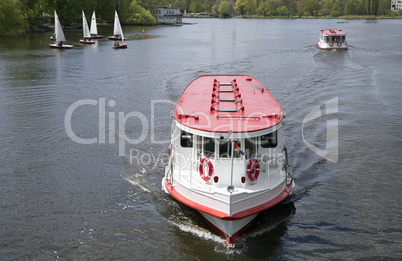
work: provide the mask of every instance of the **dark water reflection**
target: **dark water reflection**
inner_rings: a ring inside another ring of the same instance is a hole
[[[123,27],[128,45],[127,50],[113,50],[111,41],[102,40],[91,46],[80,46],[81,30],[65,31],[68,42],[74,44],[74,49],[61,51],[48,49],[50,33],[37,33],[14,39],[3,39],[0,43],[0,207],[0,255],[2,259],[75,260],[114,259],[143,260],[247,260],[400,259],[402,212],[399,201],[402,197],[399,180],[401,160],[401,75],[398,71],[402,64],[402,49],[398,46],[402,39],[401,20],[380,20],[375,24],[353,19],[346,24],[337,24],[337,20],[240,20],[198,19],[196,25],[141,27]],[[161,192],[160,186],[170,133],[172,105],[189,82],[201,74],[248,74],[256,78],[268,88],[286,113],[285,126],[286,141],[297,184],[296,193],[284,203],[259,215],[253,225],[232,249],[228,249],[222,239],[209,228],[197,213]],[[348,51],[323,51],[316,48],[319,30],[326,28],[341,28],[347,33]],[[323,150],[335,145],[326,143],[328,122],[332,120],[338,121],[338,159],[335,163],[322,158],[307,147],[305,141]],[[65,123],[66,112],[73,103],[87,99],[99,104],[80,106],[73,114],[71,125],[75,135],[85,139],[98,138],[97,143],[86,145],[76,143],[66,134]],[[325,103],[335,98],[338,102],[337,113],[324,115],[313,121],[303,123],[306,115],[318,106],[325,113]],[[124,127],[127,137],[141,142],[122,146],[119,142],[119,114],[127,115],[132,112],[139,116],[127,120]],[[104,114],[105,140],[101,142],[99,107],[102,98],[105,102]],[[111,28],[101,28],[99,34],[111,35]],[[145,41],[141,37],[145,28]],[[130,150],[136,153],[130,157]]]

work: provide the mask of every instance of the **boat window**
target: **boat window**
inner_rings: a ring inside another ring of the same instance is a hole
[[[181,147],[188,148],[193,147],[193,135],[190,133],[183,131],[181,133],[180,141]]]
[[[261,136],[261,147],[264,148],[275,148],[277,145],[277,131],[274,131],[274,132],[267,134],[263,136]]]
[[[222,158],[231,158],[232,144],[232,142],[230,141],[224,140],[220,140],[219,143],[219,157]],[[240,158],[241,153],[239,151],[235,151],[233,157],[236,158]],[[241,143],[239,140],[235,140],[236,144],[237,144],[239,148]]]
[[[222,158],[227,158],[231,157],[231,146],[230,142],[226,141],[226,140],[224,141],[220,140],[219,143],[219,157]]]
[[[245,150],[246,158],[253,158],[257,153],[257,139],[255,138],[246,138],[245,141]]]
[[[203,152],[204,156],[209,157],[214,157],[215,147],[215,142],[213,138],[204,137],[203,140]]]
[[[327,42],[329,41],[329,37],[327,36],[325,36],[324,41]]]

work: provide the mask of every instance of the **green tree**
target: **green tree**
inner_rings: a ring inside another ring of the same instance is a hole
[[[377,15],[377,13],[379,6],[379,0],[366,0],[366,13],[369,15]]]
[[[246,9],[246,14],[249,15],[253,15],[257,14],[257,0],[249,0],[248,3],[248,4],[245,9]]]
[[[276,11],[278,8],[279,7],[283,5],[282,1],[280,0],[267,0],[268,4],[269,3],[271,7],[271,12],[273,15],[277,15]]]
[[[239,14],[243,16],[244,14],[245,9],[248,4],[248,0],[237,0],[235,4],[235,8],[234,8]]]
[[[203,11],[203,8],[201,4],[199,3],[201,2],[195,1],[194,1],[190,4],[189,11],[195,13],[199,13]]]
[[[278,12],[276,13],[282,17],[283,16],[287,16],[289,12],[288,11],[287,7],[285,6],[280,6],[282,7],[278,7],[276,12]]]
[[[218,9],[219,13],[225,18],[226,17],[231,17],[229,16],[233,13],[233,9],[232,7],[228,2],[224,0],[224,1],[221,2]]]
[[[260,15],[264,16],[265,17],[270,15],[271,13],[271,8],[270,4],[266,1],[264,2],[263,2],[258,6],[257,10],[257,14]]]
[[[331,0],[327,0],[323,2],[322,9],[319,11],[324,15],[329,15],[331,12],[334,5],[333,1]]]
[[[149,11],[142,7],[134,0],[130,5],[129,10],[131,15],[130,16],[127,20],[126,22],[131,24],[144,25],[156,24],[155,18],[152,15]]]
[[[24,33],[28,26],[28,24],[20,8],[20,2],[17,0],[1,0],[0,7],[0,37],[9,36],[13,36],[18,35]]]
[[[320,4],[315,0],[309,0],[306,4],[303,9],[303,11],[308,13],[313,16],[317,14],[320,9]]]
[[[219,10],[218,12],[219,6],[218,5],[214,5],[212,8],[212,14],[215,15],[219,15]]]

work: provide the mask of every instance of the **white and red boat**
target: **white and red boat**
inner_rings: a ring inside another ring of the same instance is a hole
[[[82,10],[83,28],[83,40],[82,38],[79,42],[83,44],[95,44],[95,41],[91,40],[90,39],[90,33],[89,28],[85,15],[84,11]]]
[[[179,201],[199,211],[204,218],[231,244],[246,228],[259,213],[281,202],[291,194],[295,185],[287,159],[287,151],[285,146],[282,122],[284,112],[266,88],[254,78],[244,75],[205,75],[197,78],[190,83],[178,99],[173,111],[174,117],[169,159],[162,182],[162,189]]]
[[[318,45],[317,43],[318,48],[325,49],[346,49],[348,48],[346,38],[346,33],[344,32],[340,29],[326,29],[320,31],[320,35]]]
[[[115,41],[114,46],[111,48],[116,49],[123,49],[127,48],[127,44],[123,43],[125,39],[124,36],[122,29],[117,12],[118,11],[115,11],[114,30],[114,36],[119,36],[114,39]],[[111,39],[110,36],[109,39]]]
[[[54,9],[55,23],[55,41],[58,43],[50,44],[49,45],[50,48],[61,49],[72,49],[73,47],[73,45],[67,45],[63,43],[66,39],[62,30],[61,24],[59,20],[58,16],[55,10]]]
[[[109,40],[120,41],[122,41],[127,40],[124,37],[122,30],[122,29],[119,18],[117,12],[118,11],[115,11],[115,15],[114,26],[113,36],[109,36],[108,39]]]
[[[98,35],[96,19],[95,10],[92,15],[91,23],[90,34],[89,39],[103,39],[103,37],[102,35]]]

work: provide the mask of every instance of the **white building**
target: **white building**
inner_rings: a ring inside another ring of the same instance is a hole
[[[157,23],[160,24],[181,24],[183,15],[180,13],[180,9],[178,8],[172,7],[168,6],[170,7],[158,7],[158,9],[150,11],[155,18]]]
[[[402,0],[392,0],[391,3],[391,10],[398,11],[398,10],[402,10]]]

